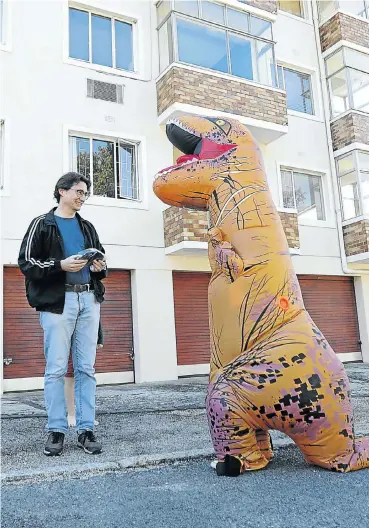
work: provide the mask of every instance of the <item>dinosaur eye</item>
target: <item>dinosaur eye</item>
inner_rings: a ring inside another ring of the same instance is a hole
[[[216,123],[217,125],[221,126],[225,124],[225,121],[223,120],[217,120]]]

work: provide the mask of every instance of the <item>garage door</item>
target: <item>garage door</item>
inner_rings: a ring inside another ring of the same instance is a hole
[[[44,373],[43,333],[39,323],[39,314],[29,306],[25,296],[24,278],[18,268],[9,268],[4,268],[4,359],[8,358],[12,360],[11,364],[4,367],[4,378],[42,377]],[[130,271],[109,270],[109,276],[104,282],[106,289],[106,299],[102,306],[101,315],[105,341],[104,348],[97,351],[96,369],[97,373],[133,371],[133,363],[131,357],[133,344]]]
[[[317,325],[336,353],[344,354],[360,352],[360,338],[356,306],[356,302],[354,286],[354,279],[350,277],[320,276],[314,276],[302,275],[298,276],[306,308]]]
[[[353,281],[352,277],[310,276],[300,276],[299,279],[306,307],[310,314],[333,348],[338,353],[342,354],[354,352],[360,352],[360,340]],[[173,272],[174,299],[178,365],[192,365],[208,363],[210,358],[210,341],[208,321],[207,291],[210,277],[210,273],[180,272]]]
[[[177,364],[181,365],[200,364],[209,363],[210,359],[210,338],[208,318],[208,305],[207,294],[210,276],[210,273],[192,272],[173,272],[173,278],[174,300],[176,335],[177,349]]]

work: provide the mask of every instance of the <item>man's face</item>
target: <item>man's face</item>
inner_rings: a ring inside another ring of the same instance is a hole
[[[74,211],[79,211],[85,201],[88,197],[87,189],[87,185],[83,182],[78,182],[80,183],[74,185],[70,190],[60,189],[59,191],[61,196],[60,203],[64,206],[70,207]]]

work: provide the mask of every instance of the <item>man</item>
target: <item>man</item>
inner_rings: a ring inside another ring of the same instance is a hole
[[[88,179],[77,173],[71,172],[62,176],[56,184],[54,194],[58,206],[47,213],[36,218],[32,221],[22,242],[18,261],[21,271],[25,275],[26,293],[29,304],[40,312],[40,322],[44,332],[44,349],[46,361],[44,394],[48,418],[47,428],[49,433],[44,452],[48,456],[61,455],[63,448],[64,436],[68,429],[66,401],[64,391],[64,380],[67,369],[70,350],[72,350],[75,380],[76,423],[79,447],[89,454],[99,454],[103,448],[94,433],[96,380],[94,368],[100,316],[100,304],[104,299],[104,288],[101,282],[107,275],[105,261],[94,260],[90,267],[86,266],[88,261],[76,259],[76,254],[83,249],[95,248],[105,253],[95,229],[91,223],[83,219],[78,213],[88,196],[91,183]]]

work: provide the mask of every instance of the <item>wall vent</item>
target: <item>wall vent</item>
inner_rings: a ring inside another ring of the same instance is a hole
[[[91,79],[87,79],[87,97],[116,103],[123,104],[124,85],[108,83],[95,80]]]

